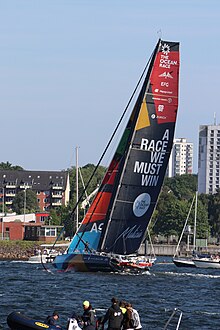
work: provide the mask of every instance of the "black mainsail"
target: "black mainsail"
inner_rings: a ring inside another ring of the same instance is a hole
[[[58,269],[67,269],[72,267],[81,271],[112,271],[112,255],[128,255],[137,252],[144,237],[153,212],[155,208],[164,178],[173,142],[178,105],[179,61],[179,43],[159,40],[154,51],[148,67],[148,71],[144,80],[127,125],[100,187],[77,232],[71,242],[67,253],[57,256],[53,265]]]
[[[117,183],[109,205],[109,214],[107,214],[105,226],[103,229],[99,247],[101,251],[108,253],[121,254],[131,254],[137,251],[143,239],[154,209],[156,205],[164,178],[172,146],[178,105],[179,58],[179,43],[160,40],[157,46],[151,61],[148,72],[120,144],[124,146],[123,154],[117,167],[118,169],[115,180]]]

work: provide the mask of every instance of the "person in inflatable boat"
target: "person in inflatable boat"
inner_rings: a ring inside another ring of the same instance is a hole
[[[62,328],[58,325],[56,325],[57,320],[58,322],[59,316],[59,315],[57,311],[54,311],[52,315],[47,317],[45,322],[48,326],[49,325],[57,326],[55,327],[60,329]]]

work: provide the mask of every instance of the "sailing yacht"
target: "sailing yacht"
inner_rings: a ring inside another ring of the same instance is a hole
[[[195,209],[194,222],[193,241],[193,251],[196,251],[196,230],[197,210],[197,206],[198,196],[198,192],[196,192],[195,196],[194,196],[184,225],[175,253],[173,259],[173,263],[178,267],[196,267],[195,263],[193,258],[195,257],[194,253],[186,257],[177,257],[177,255],[179,251],[179,247],[182,240],[183,235],[186,230],[188,222],[189,217],[194,203],[195,201]],[[187,235],[187,252],[189,252],[189,235]]]
[[[179,43],[159,39],[130,100],[122,116],[128,111],[131,100],[138,91],[135,103],[114,155],[101,184],[82,222],[74,236],[66,253],[56,257],[53,263],[54,267],[60,270],[68,270],[72,268],[76,271],[104,271],[145,270],[153,264],[147,259],[140,262],[136,254],[145,236],[153,212],[155,208],[164,178],[172,146],[176,121],[178,105],[179,63]],[[129,260],[129,262],[124,263],[124,259]]]

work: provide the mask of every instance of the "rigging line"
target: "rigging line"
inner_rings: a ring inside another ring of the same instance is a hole
[[[84,179],[83,181],[82,173],[80,167],[78,168],[80,176],[84,191],[85,191],[86,198],[88,198],[88,194],[85,188]]]
[[[88,246],[87,242],[85,242],[85,239],[84,241],[82,237],[84,233],[83,231],[82,236],[80,236],[76,231],[76,235],[78,236],[79,240],[77,243],[76,248],[75,246],[74,252],[76,250],[78,246],[80,241],[82,241],[82,243],[83,243],[85,247],[87,247],[91,254],[93,252],[91,248]]]
[[[79,236],[79,235],[76,231],[76,234],[79,238],[80,239],[77,243],[75,247],[74,251],[76,250],[80,242],[81,239],[84,244],[84,240],[82,238],[84,234],[86,231],[87,227],[89,224],[94,214],[97,207],[102,196],[105,191],[104,192],[104,187],[108,184],[106,183],[102,188],[101,192],[100,190],[100,195],[95,205],[94,204],[94,208],[90,216],[88,221],[85,225],[85,227],[83,231],[82,232],[81,236]],[[106,218],[106,215],[105,216]]]
[[[178,242],[174,256],[174,259],[176,255],[177,255],[181,241],[186,228],[186,226],[188,222],[189,216],[190,216],[193,204],[194,204],[195,197],[194,195],[192,202],[190,206],[190,208],[188,212],[187,217],[185,221],[185,223],[180,237]]]
[[[71,213],[71,215],[73,215],[84,194],[90,183],[100,164],[106,153],[115,135],[124,117],[137,90],[141,82],[149,64],[154,53],[154,51],[153,51],[143,71],[129,100],[117,125],[111,136],[109,141],[102,154],[95,168],[86,185],[84,190],[79,198],[78,202],[77,203],[73,209]]]
[[[148,67],[148,71],[144,79],[143,84],[141,88],[137,97],[137,99],[133,109],[132,115],[134,115],[133,121],[129,129],[129,136],[126,143],[125,152],[123,156],[120,161],[119,168],[119,172],[121,167],[121,175],[119,175],[119,177],[115,179],[117,184],[115,186],[113,194],[117,199],[117,197],[119,193],[119,188],[122,182],[122,179],[125,168],[126,163],[127,163],[131,148],[134,138],[136,122],[138,118],[140,112],[141,106],[141,104],[144,98],[145,93],[148,88],[150,84],[150,75],[152,71],[153,65],[155,61],[157,53],[159,49],[161,40],[159,39],[156,46],[153,51],[151,55],[150,59],[149,59],[144,71],[146,70]],[[109,226],[110,226],[112,216],[115,206],[116,202],[116,198],[115,200],[112,200],[112,204],[110,204],[109,210],[110,210],[109,214],[109,218],[108,222],[104,226],[104,233],[102,241],[101,250],[104,248],[105,243]],[[144,74],[144,72],[143,73],[141,79],[139,79],[139,84]],[[115,245],[116,241],[114,244]]]
[[[43,256],[41,251],[40,257],[41,255],[41,264],[45,271],[49,272],[47,273],[52,273],[53,274],[53,272],[52,272],[48,269],[47,268],[44,263],[43,260]]]
[[[154,54],[155,50],[153,50],[153,51],[145,66],[143,71],[139,79],[131,96],[125,108],[121,117],[118,122],[115,129],[112,134],[109,141],[106,146],[100,158],[87,183],[73,209],[71,213],[70,214],[70,218],[73,217],[77,207],[81,201],[95,174],[98,168],[108,149],[125,115],[138,88],[142,80]],[[62,233],[63,233],[65,228],[63,226],[63,228],[55,241],[53,245],[53,248],[60,237]],[[160,38],[158,41],[159,44],[160,40]]]

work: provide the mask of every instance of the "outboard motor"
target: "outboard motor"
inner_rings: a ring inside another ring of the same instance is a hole
[[[77,320],[74,318],[70,318],[68,319],[67,330],[82,330],[79,326]]]

